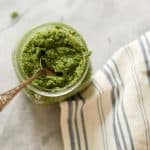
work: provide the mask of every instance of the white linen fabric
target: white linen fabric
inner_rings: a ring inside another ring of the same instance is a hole
[[[150,149],[150,80],[150,33],[146,33],[145,35],[120,49],[120,50],[113,55],[103,68],[96,73],[93,77],[93,80],[89,87],[82,92],[71,98],[67,101],[60,104],[61,112],[61,128],[64,146],[64,150],[146,150]]]

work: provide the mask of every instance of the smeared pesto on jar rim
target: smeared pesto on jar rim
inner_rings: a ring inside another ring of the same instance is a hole
[[[87,49],[86,44],[82,41],[81,40],[80,35],[74,30],[62,24],[53,24],[48,27],[43,28],[36,32],[32,34],[32,35],[28,40],[24,46],[23,49],[21,57],[21,66],[26,78],[32,76],[36,71],[40,69],[40,60],[43,60],[42,61],[46,67],[52,70],[56,73],[56,76],[42,75],[40,76],[32,82],[33,85],[42,89],[50,90],[51,92],[55,92],[64,89],[68,88],[71,85],[76,83],[80,78],[84,72],[86,66],[90,55],[90,51]]]

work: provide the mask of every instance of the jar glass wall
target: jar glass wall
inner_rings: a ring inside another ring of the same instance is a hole
[[[87,61],[84,69],[83,72],[78,80],[73,84],[67,88],[65,89],[60,90],[56,92],[52,92],[45,90],[37,88],[31,84],[24,89],[24,93],[28,96],[31,101],[36,103],[39,104],[49,104],[62,101],[74,95],[85,88],[90,82],[91,80],[91,64],[89,58]],[[82,37],[76,30],[69,26],[61,23],[47,23],[49,24],[44,24],[40,26],[34,28],[27,33],[25,35],[18,44],[17,48],[14,50],[13,55],[13,62],[15,70],[15,71],[20,82],[24,81],[25,80],[25,76],[21,65],[21,59],[23,48],[23,46],[33,34],[39,31],[39,29],[49,28],[51,26],[58,25],[56,26],[61,26],[67,28],[72,31],[77,33],[78,37],[78,40],[86,47],[87,47],[85,42]]]

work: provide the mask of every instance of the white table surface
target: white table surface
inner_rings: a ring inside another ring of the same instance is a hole
[[[12,65],[11,54],[17,43],[24,33],[30,29],[30,28],[43,23],[61,21],[71,25],[77,29],[84,37],[89,47],[93,52],[92,57],[94,72],[102,67],[105,62],[117,49],[138,37],[150,28],[150,0],[82,0],[21,0],[1,0],[0,3],[0,73],[0,93],[16,85],[17,81]],[[63,150],[63,147],[59,122],[59,105],[41,106],[30,103],[21,92],[15,99],[4,111],[0,113],[0,150]],[[10,17],[10,13],[15,10],[18,11],[21,17],[16,21],[12,21]]]

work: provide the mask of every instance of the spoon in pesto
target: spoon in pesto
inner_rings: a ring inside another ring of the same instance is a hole
[[[54,76],[57,74],[54,71],[48,68],[46,68],[44,62],[43,63],[41,58],[40,60],[40,69],[34,74],[26,80],[22,82],[22,83],[15,87],[1,94],[0,95],[0,111],[2,111],[5,107],[18,93],[24,88],[28,85],[35,79],[39,77],[40,75],[44,74],[52,76]]]

